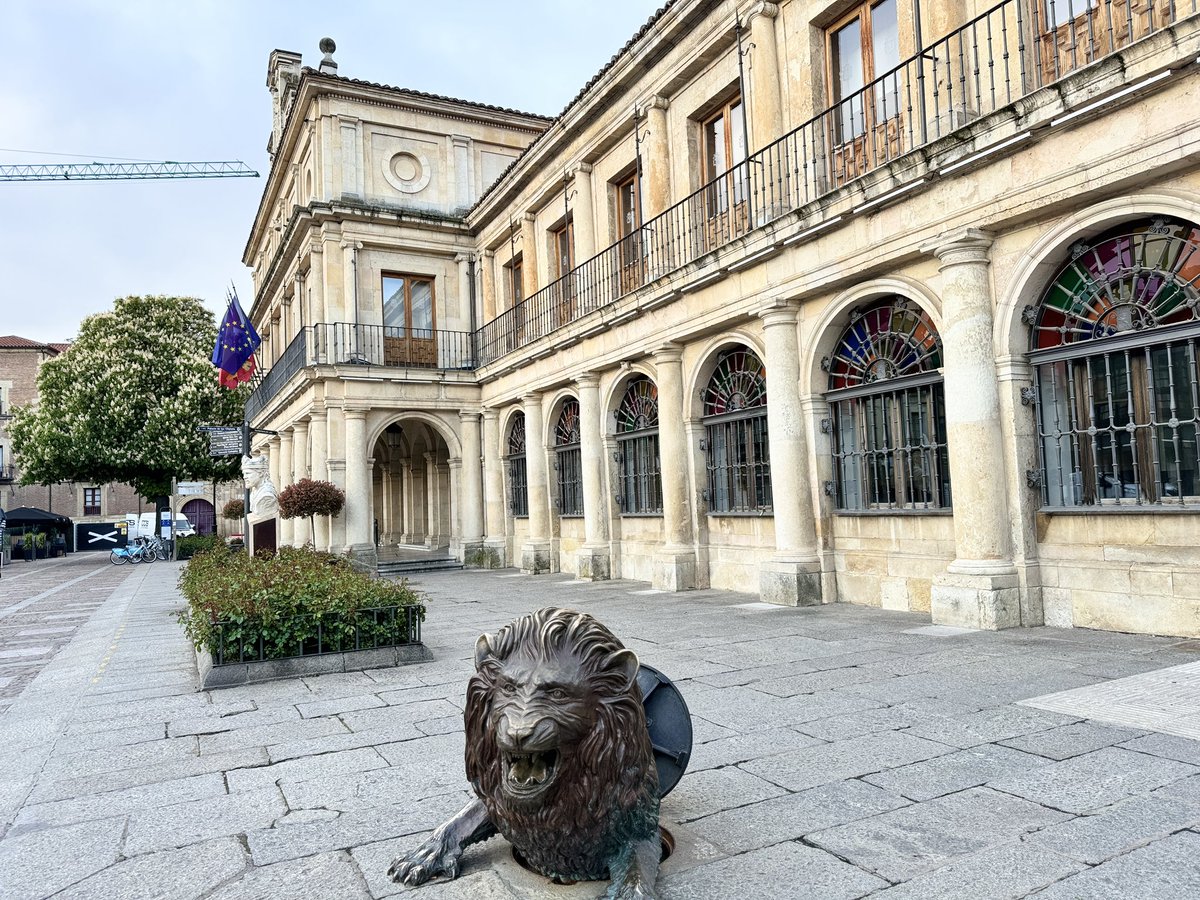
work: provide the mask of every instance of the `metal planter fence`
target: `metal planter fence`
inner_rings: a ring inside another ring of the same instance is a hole
[[[293,617],[288,623],[272,623],[272,636],[265,635],[261,627],[256,627],[253,623],[219,622],[213,624],[214,636],[210,648],[214,667],[257,661],[299,658],[351,651],[384,648],[421,643],[422,608],[417,606],[388,606],[361,610],[348,622],[344,616],[312,614]],[[299,635],[294,641],[281,636],[290,633]]]

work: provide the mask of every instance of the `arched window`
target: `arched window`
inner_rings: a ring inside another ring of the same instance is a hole
[[[579,404],[577,400],[568,399],[563,404],[555,429],[555,444],[559,513],[563,516],[578,516],[584,513],[580,434]]]
[[[714,371],[703,393],[703,419],[706,431],[709,513],[769,512],[773,506],[769,456],[765,367],[753,351],[741,345],[722,351],[718,356]]]
[[[528,501],[525,417],[523,413],[518,413],[514,416],[509,432],[506,461],[509,473],[510,497],[510,509],[514,517],[528,517]]]
[[[1025,321],[1032,325],[1030,360],[1034,365],[1044,501],[1049,508],[1106,505],[1139,507],[1200,506],[1197,439],[1200,405],[1200,227],[1177,219],[1156,218],[1123,225],[1091,241],[1077,243],[1036,306],[1025,309]]]
[[[623,514],[645,514],[662,513],[662,496],[658,432],[658,397],[656,385],[648,378],[641,376],[630,382],[616,412],[616,436],[618,448],[620,490],[618,495]]]
[[[951,504],[942,377],[937,370],[942,366],[942,343],[929,317],[915,304],[897,295],[850,314],[850,323],[841,336],[832,357],[823,362],[829,373],[827,400],[831,406],[838,509],[847,511],[948,508]],[[987,473],[985,477],[999,477],[999,473]]]

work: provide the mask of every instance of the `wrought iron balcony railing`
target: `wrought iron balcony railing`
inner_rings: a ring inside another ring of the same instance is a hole
[[[948,135],[1093,62],[1197,14],[1200,0],[1004,0],[762,149],[472,333],[390,328],[339,323],[310,326],[298,335],[246,404],[251,419],[304,365],[353,364],[465,370],[491,362],[605,306],[788,213],[796,211],[889,162]]]
[[[640,288],[767,223],[824,196],[855,179],[1007,105],[1077,69],[1197,13],[1198,0],[1005,0],[759,151],[549,285],[481,327],[478,333],[479,364],[486,364]]]
[[[302,329],[263,378],[246,403],[247,420],[252,420],[301,369],[312,365],[352,365],[450,370],[474,369],[476,365],[472,333],[454,331],[346,323],[319,323]]]
[[[12,465],[0,465],[0,483],[10,483],[15,481],[17,473],[15,467]]]

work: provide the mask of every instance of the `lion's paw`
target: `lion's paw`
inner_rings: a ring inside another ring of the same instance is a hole
[[[397,857],[388,869],[388,876],[394,881],[416,886],[440,875],[453,879],[459,876],[461,849],[446,844],[441,838],[434,836],[410,853]]]

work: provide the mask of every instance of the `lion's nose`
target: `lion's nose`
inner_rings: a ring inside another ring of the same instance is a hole
[[[498,736],[502,747],[512,750],[526,750],[528,744],[535,743],[544,736],[544,729],[539,729],[542,720],[537,718],[512,717],[504,716],[498,729]]]

